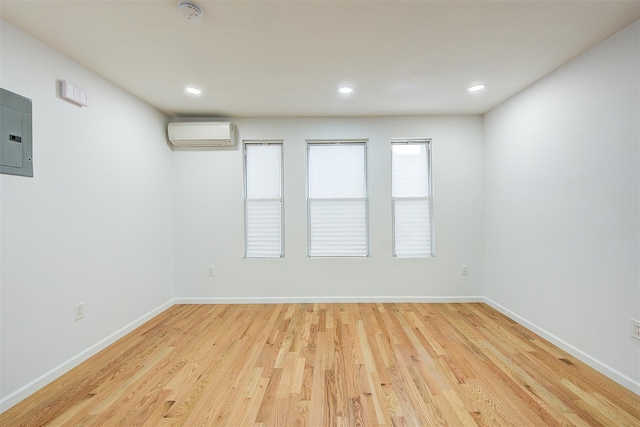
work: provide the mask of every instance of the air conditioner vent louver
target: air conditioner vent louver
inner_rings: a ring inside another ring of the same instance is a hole
[[[215,147],[236,146],[236,128],[234,124],[226,122],[175,122],[168,125],[168,136],[171,143],[176,146],[181,147]]]

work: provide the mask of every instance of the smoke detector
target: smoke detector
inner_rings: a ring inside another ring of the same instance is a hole
[[[198,6],[192,2],[183,0],[179,0],[177,6],[179,11],[183,18],[189,22],[196,22],[200,20],[205,12]]]

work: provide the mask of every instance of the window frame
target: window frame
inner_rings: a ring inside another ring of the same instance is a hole
[[[370,249],[369,217],[368,159],[368,139],[347,139],[325,140],[309,139],[305,141],[307,146],[306,185],[307,213],[307,258],[368,258],[371,256]],[[366,255],[357,256],[351,255],[338,255],[334,254],[328,255],[311,255],[311,213],[310,180],[309,172],[310,158],[310,148],[313,146],[323,146],[350,145],[359,145],[363,146],[364,152],[364,180],[365,198],[312,198],[317,200],[364,201],[365,209],[365,213]]]
[[[284,197],[284,140],[243,140],[243,198],[244,220],[244,259],[280,259],[285,257],[285,220]],[[279,201],[281,209],[280,218],[280,256],[248,256],[248,226],[247,201],[259,202],[274,201]],[[280,145],[280,198],[264,198],[256,199],[247,197],[248,188],[247,165],[247,146],[252,145],[257,146]]]
[[[412,139],[391,139],[390,149],[391,153],[391,203],[392,225],[392,254],[393,258],[431,258],[435,257],[435,242],[433,200],[433,183],[432,160],[432,140],[429,138],[416,138]],[[427,200],[429,209],[429,218],[428,222],[429,230],[429,255],[408,255],[398,256],[396,249],[396,201],[404,201],[414,200]],[[426,167],[427,165],[427,196],[413,197],[393,197],[393,145],[411,145],[417,144],[425,145],[427,152]]]

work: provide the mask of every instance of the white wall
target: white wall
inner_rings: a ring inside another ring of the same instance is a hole
[[[640,319],[639,234],[640,58],[639,54],[640,24],[636,22],[485,115],[486,224],[485,239],[485,296],[533,326],[545,331],[592,365],[640,393],[640,342],[630,337],[629,318]]]
[[[0,83],[3,88],[33,99],[33,138],[34,178],[0,175],[1,203],[1,333],[0,396],[4,401],[18,390],[171,299],[173,282],[173,250],[171,190],[171,152],[166,143],[164,128],[167,117],[6,22],[0,21],[2,62]],[[57,80],[68,79],[89,91],[89,108],[79,108],[57,96]],[[85,302],[85,319],[74,322],[73,305]]]
[[[482,296],[483,292],[483,166],[482,119],[478,116],[453,117],[365,118],[232,119],[238,126],[240,140],[263,139],[284,139],[285,189],[285,259],[243,259],[244,220],[243,207],[243,161],[241,149],[203,152],[175,151],[176,296],[187,298],[247,298],[251,299],[325,297],[330,300],[363,299],[370,297],[399,298]],[[306,169],[306,139],[341,139],[368,138],[368,176],[370,219],[370,259],[307,259],[307,223],[305,191]],[[434,197],[436,256],[432,259],[393,259],[391,253],[390,138],[419,137],[433,139]],[[469,276],[460,276],[461,264],[469,264]],[[208,265],[215,266],[215,277],[207,277]]]

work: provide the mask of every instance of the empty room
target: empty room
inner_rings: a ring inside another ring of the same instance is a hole
[[[573,426],[640,426],[640,1],[426,1],[0,0],[0,426]]]

